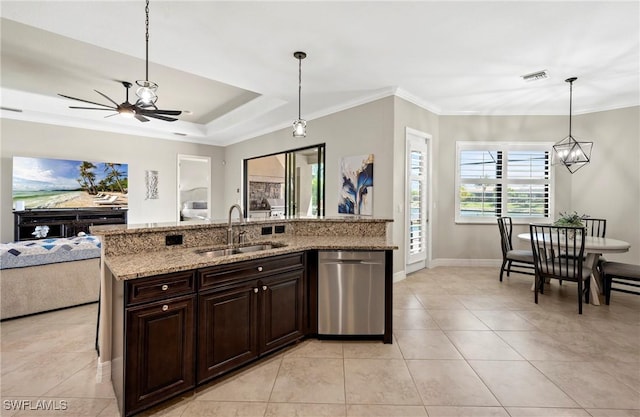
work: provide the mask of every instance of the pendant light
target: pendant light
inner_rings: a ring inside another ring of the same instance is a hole
[[[572,90],[573,82],[577,80],[577,77],[572,77],[564,80],[570,84],[570,100],[569,123],[569,135],[560,141],[553,145],[554,155],[553,165],[563,164],[572,174],[590,162],[591,152],[593,146],[593,142],[582,142],[578,141],[573,137],[571,132],[572,124]]]
[[[298,106],[298,119],[294,121],[293,126],[293,138],[299,138],[306,137],[306,121],[301,118],[301,61],[306,58],[307,54],[304,52],[297,51],[293,55],[299,62],[299,73]]]
[[[156,94],[158,86],[156,83],[149,81],[148,71],[149,65],[149,0],[146,0],[145,14],[146,16],[145,24],[146,28],[145,40],[146,46],[146,65],[145,80],[140,80],[136,81],[138,88],[135,93],[139,99],[137,104],[142,107],[153,107],[158,98]]]

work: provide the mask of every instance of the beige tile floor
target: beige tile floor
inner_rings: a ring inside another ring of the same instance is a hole
[[[307,340],[205,387],[144,413],[148,415],[175,416],[415,416],[443,417],[460,416],[502,417],[640,417],[640,297],[614,292],[611,306],[585,306],[583,316],[578,316],[575,286],[554,282],[535,306],[529,277],[515,274],[500,284],[497,268],[436,268],[421,271],[394,285],[394,343],[388,346],[378,342],[350,342]],[[1,323],[1,416],[116,416],[117,409],[110,383],[95,383],[96,358],[93,350],[96,310],[95,304]],[[39,399],[61,407],[66,400],[65,411],[17,410],[11,400],[29,400],[33,409]]]

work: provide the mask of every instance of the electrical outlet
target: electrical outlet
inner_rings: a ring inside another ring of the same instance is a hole
[[[183,235],[166,235],[165,240],[166,246],[178,245],[182,245],[183,243]]]
[[[272,227],[270,226],[266,227],[262,227],[261,231],[261,235],[268,235],[272,234]]]
[[[276,225],[275,228],[275,232],[276,234],[280,234],[285,232],[285,225]]]

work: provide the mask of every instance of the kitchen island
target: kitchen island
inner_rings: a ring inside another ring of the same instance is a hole
[[[250,220],[246,222],[202,221],[173,224],[158,224],[96,227],[91,230],[102,238],[102,278],[99,335],[99,378],[107,380],[110,375],[122,415],[128,416],[209,381],[306,337],[317,336],[317,290],[318,250],[381,251],[385,256],[384,333],[377,336],[386,343],[391,343],[392,289],[392,251],[397,247],[390,242],[390,219],[339,217]]]

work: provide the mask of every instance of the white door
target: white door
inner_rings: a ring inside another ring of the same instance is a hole
[[[407,205],[408,209],[406,215],[407,226],[406,237],[406,273],[410,273],[427,267],[429,235],[428,211],[429,177],[429,155],[428,148],[430,139],[427,134],[407,128],[406,133],[406,144],[407,162],[406,185]]]

